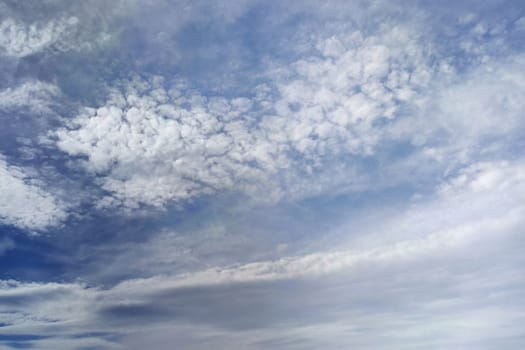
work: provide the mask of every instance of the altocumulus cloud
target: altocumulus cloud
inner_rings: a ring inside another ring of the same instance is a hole
[[[278,200],[284,197],[309,197],[341,186],[360,191],[373,186],[361,172],[373,173],[374,169],[359,167],[359,159],[375,157],[382,150],[378,157],[396,156],[384,151],[386,147],[394,147],[410,142],[424,159],[449,161],[460,152],[477,151],[481,137],[509,134],[520,123],[522,103],[518,96],[524,88],[520,78],[522,62],[519,57],[505,63],[489,63],[461,80],[449,62],[451,58],[438,51],[422,50],[422,38],[407,28],[397,27],[367,37],[359,31],[320,40],[315,44],[315,55],[297,61],[285,67],[272,66],[266,83],[255,87],[255,95],[227,99],[220,96],[204,96],[194,91],[183,82],[170,83],[157,76],[148,80],[134,79],[114,88],[104,107],[86,109],[72,121],[67,129],[59,129],[51,134],[59,149],[71,155],[87,156],[87,161],[81,161],[81,166],[100,175],[100,185],[114,195],[102,199],[101,206],[120,205],[136,207],[140,204],[160,206],[226,190],[240,191],[267,200]],[[353,156],[353,162],[340,170],[342,161]],[[494,115],[503,111],[505,122],[495,121]],[[440,115],[434,120],[428,120],[427,113]],[[477,118],[474,124],[468,118]],[[485,97],[478,100],[473,95]]]
[[[417,45],[417,41],[406,30],[400,29],[391,33],[368,37],[359,32],[354,32],[341,38],[331,37],[317,43],[318,54],[292,63],[291,69],[279,68],[269,73],[270,81],[255,88],[255,95],[228,99],[218,96],[206,97],[185,87],[183,83],[168,83],[157,77],[147,81],[135,79],[114,90],[104,107],[86,109],[72,121],[69,128],[56,131],[51,135],[56,141],[58,148],[70,154],[87,156],[87,161],[81,161],[81,165],[92,172],[102,174],[100,181],[103,188],[114,194],[113,198],[104,198],[103,205],[115,203],[133,207],[141,203],[160,207],[170,201],[180,201],[224,190],[243,191],[260,198],[262,191],[276,200],[292,191],[299,196],[311,196],[318,190],[316,184],[301,184],[301,177],[310,175],[348,155],[373,155],[392,119],[398,117],[398,111],[410,98],[416,105],[421,94],[428,86],[434,69],[427,65],[426,58]]]

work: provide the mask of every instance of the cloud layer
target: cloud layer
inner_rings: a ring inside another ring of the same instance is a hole
[[[96,288],[76,283],[24,283],[3,280],[0,297],[3,301],[4,331],[14,337],[22,331],[51,335],[34,341],[43,350],[61,343],[79,347],[89,343],[109,348],[120,348],[105,332],[116,334],[130,347],[137,328],[152,334],[162,330],[166,324],[197,334],[205,333],[226,349],[241,341],[234,334],[244,337],[245,346],[261,348],[267,343],[278,343],[287,339],[292,342],[284,347],[293,349],[307,344],[348,344],[357,342],[365,346],[386,347],[376,341],[377,331],[398,349],[407,349],[406,342],[438,347],[475,345],[491,350],[502,335],[509,338],[522,336],[518,324],[525,317],[515,296],[524,292],[519,277],[522,245],[514,246],[524,219],[525,170],[521,162],[500,164],[483,163],[465,169],[438,188],[439,199],[414,205],[399,216],[385,218],[391,232],[383,232],[380,225],[360,234],[357,241],[350,242],[350,249],[285,258],[186,274],[129,280],[107,289]],[[82,328],[85,336],[72,338],[72,326]],[[161,336],[156,346],[167,349],[170,343]],[[494,260],[502,249],[508,254],[505,260]],[[425,325],[417,320],[433,315]],[[331,339],[332,332],[339,337],[345,332],[347,337]],[[275,333],[273,328],[286,325],[285,329]],[[15,312],[9,311],[14,302],[19,306]],[[296,294],[306,287],[311,292]],[[508,283],[515,283],[512,289],[507,289]],[[228,297],[234,290],[237,298]],[[377,330],[370,334],[368,326]],[[174,339],[185,337],[177,333]],[[370,289],[373,284],[382,288]],[[465,201],[476,205],[465,206]]]

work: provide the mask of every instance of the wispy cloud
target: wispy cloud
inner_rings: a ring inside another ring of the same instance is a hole
[[[26,109],[34,116],[39,117],[43,114],[49,114],[53,113],[51,106],[57,103],[61,92],[59,88],[53,84],[37,81],[27,81],[18,86],[5,89],[0,91],[0,109],[13,113],[14,112],[18,113],[22,110]]]
[[[58,225],[67,215],[66,207],[51,194],[39,186],[38,181],[34,181],[24,173],[24,169],[17,167],[8,165],[4,159],[0,157],[0,191],[3,197],[3,201],[0,205],[0,220],[5,224],[17,226],[25,229],[34,230],[44,229],[53,226]]]

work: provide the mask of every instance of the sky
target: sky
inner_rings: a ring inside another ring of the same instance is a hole
[[[82,0],[0,0],[0,349],[79,350],[142,349],[291,350],[341,349],[378,350],[444,349],[519,350],[525,343],[525,27],[525,3],[517,0],[450,1],[404,0],[291,0],[273,1],[251,0]]]

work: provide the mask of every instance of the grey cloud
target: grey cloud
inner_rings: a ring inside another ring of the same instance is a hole
[[[349,244],[346,252],[321,252],[309,255],[228,267],[218,267],[201,272],[126,281],[108,289],[92,288],[76,284],[67,284],[3,282],[0,297],[19,300],[19,314],[10,317],[4,330],[10,334],[20,327],[40,332],[54,332],[58,338],[71,334],[71,323],[93,332],[113,331],[123,345],[132,340],[136,329],[145,327],[153,332],[165,328],[182,327],[207,339],[217,339],[218,344],[241,341],[232,335],[237,334],[246,346],[255,348],[274,342],[285,348],[315,348],[319,343],[328,346],[359,344],[364,347],[386,348],[385,341],[398,350],[421,346],[444,348],[465,345],[490,349],[497,343],[511,344],[524,336],[519,326],[525,317],[521,307],[524,289],[520,267],[523,263],[521,232],[524,208],[523,163],[483,163],[462,170],[437,189],[437,197],[426,202],[417,201],[399,216],[385,219],[388,231],[377,225],[377,235],[365,232]]]
[[[91,304],[91,310],[98,310],[93,319],[106,330],[112,329],[124,336],[122,342],[132,341],[135,332],[128,335],[120,330],[148,327],[153,332],[158,329],[188,327],[186,334],[194,333],[204,337],[218,338],[217,343],[232,341],[235,334],[243,338],[246,346],[255,347],[274,342],[285,348],[313,348],[318,344],[360,344],[364,346],[384,347],[384,340],[398,349],[408,349],[410,344],[443,347],[461,344],[479,344],[479,339],[485,339],[485,348],[502,337],[511,342],[513,337],[520,337],[519,321],[525,316],[517,309],[524,287],[518,283],[511,290],[507,287],[516,280],[520,258],[494,260],[503,246],[505,251],[515,235],[511,233],[510,239],[490,247],[476,245],[481,250],[473,255],[466,246],[457,251],[450,251],[444,255],[428,255],[411,262],[394,260],[376,265],[363,265],[358,268],[314,279],[275,282],[228,284],[220,286],[183,288],[159,291],[155,283],[149,283],[149,291],[145,294],[130,286],[123,290],[93,291],[102,304]],[[161,337],[169,337],[166,330],[161,332]],[[185,336],[177,335],[173,339],[183,340]],[[148,339],[153,345],[156,340]],[[149,337],[143,334],[143,341]]]

